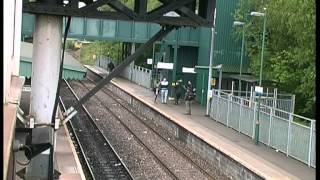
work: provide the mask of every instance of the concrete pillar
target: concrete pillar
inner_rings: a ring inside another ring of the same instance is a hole
[[[37,15],[35,22],[34,40],[33,41],[34,46],[33,51],[32,74],[30,108],[30,115],[33,117],[36,124],[47,124],[51,123],[59,77],[59,70],[61,61],[62,25],[62,17],[57,16]],[[54,148],[50,148],[32,158],[31,161],[26,170],[26,179],[52,179],[53,173],[53,154]],[[47,126],[45,127],[33,128],[32,140],[32,144],[50,143],[53,145],[55,137],[54,138],[53,128]]]
[[[33,45],[32,79],[31,87],[32,89],[30,103],[30,113],[35,119],[35,123],[51,123],[58,82],[61,57],[62,29],[62,17],[54,16],[40,15],[36,15],[35,26]]]

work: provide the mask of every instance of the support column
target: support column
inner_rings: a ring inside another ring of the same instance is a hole
[[[212,71],[213,62],[213,58],[214,54],[213,53],[214,49],[214,45],[215,29],[215,17],[213,20],[213,24],[211,30],[211,38],[210,55],[209,59],[208,76],[208,80],[207,95],[207,99],[206,112],[206,116],[209,116],[210,112],[210,107],[211,109],[210,102],[210,95],[209,95],[211,88]],[[216,10],[214,10],[214,17],[216,14]],[[219,83],[220,85],[220,82]]]
[[[174,45],[174,52],[173,63],[174,63],[173,67],[172,82],[175,82],[176,81],[177,67],[177,60],[178,56],[177,58],[178,54],[178,45],[176,45],[178,44]]]
[[[130,80],[131,82],[133,77],[134,63],[136,61],[132,61],[132,63],[130,63],[129,68],[130,68],[129,73],[130,71]],[[135,46],[135,43],[132,43],[131,50],[131,55],[135,53],[135,48],[136,50]]]
[[[33,47],[32,79],[31,87],[32,89],[30,103],[30,114],[34,119],[36,124],[50,124],[52,121],[52,117],[55,101],[59,77],[59,71],[61,60],[62,26],[62,17],[56,16],[36,15]],[[53,171],[53,154],[52,156],[53,149],[51,148],[32,158],[31,162],[27,168],[27,177],[31,179],[51,179]],[[32,129],[38,133],[33,133],[32,144],[42,143],[47,141],[53,144],[54,140],[53,132],[51,127],[39,128]]]

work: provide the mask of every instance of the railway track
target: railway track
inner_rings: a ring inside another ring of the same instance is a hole
[[[73,133],[75,137],[77,146],[79,147],[81,156],[83,157],[89,173],[85,173],[88,179],[102,180],[107,179],[114,179],[127,180],[134,179],[130,172],[110,143],[95,123],[92,116],[84,106],[78,111],[76,116],[70,121],[69,127]],[[61,94],[60,99],[62,103],[63,107],[72,105],[75,101],[79,100],[77,96],[70,86],[67,81],[64,81],[60,93]]]
[[[165,138],[164,138],[153,129],[146,124],[143,119],[140,118],[124,105],[120,98],[113,94],[107,89],[103,89],[95,95],[95,99],[107,110],[109,114],[115,117],[122,126],[128,131],[151,153],[152,153],[157,160],[166,170],[175,179],[215,179],[212,175],[208,173],[173,145]],[[78,81],[77,82],[73,81],[72,83],[80,89],[87,89],[87,92],[91,87],[92,89],[94,84],[87,81],[85,83]]]

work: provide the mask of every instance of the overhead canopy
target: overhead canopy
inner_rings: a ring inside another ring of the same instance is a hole
[[[241,76],[241,80],[244,81],[251,83],[254,83],[259,82],[259,78],[256,77],[252,75],[242,74]],[[240,76],[239,74],[235,74],[233,75],[229,75],[229,78],[240,80]],[[277,83],[276,81],[272,80],[261,80],[264,82],[273,83]]]

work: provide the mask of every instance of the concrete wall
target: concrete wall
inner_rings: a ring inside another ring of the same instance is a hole
[[[4,69],[3,76],[4,87],[3,96],[3,103],[7,102],[6,99],[8,98],[10,91],[11,75],[19,75],[20,50],[21,33],[22,11],[22,0],[4,0],[3,5],[5,7],[3,10],[3,18],[4,22],[3,31],[3,60]]]
[[[156,111],[142,102],[128,94],[113,84],[109,84],[107,87],[113,92],[126,101],[141,112],[148,120],[156,122],[167,130],[172,134],[174,134],[176,138],[187,144],[189,148],[198,154],[203,158],[207,160],[207,162],[219,168],[225,175],[230,176],[234,179],[244,179],[248,180],[263,179],[242,165],[220,151],[211,146],[205,142],[201,139],[192,134],[166,117]]]

